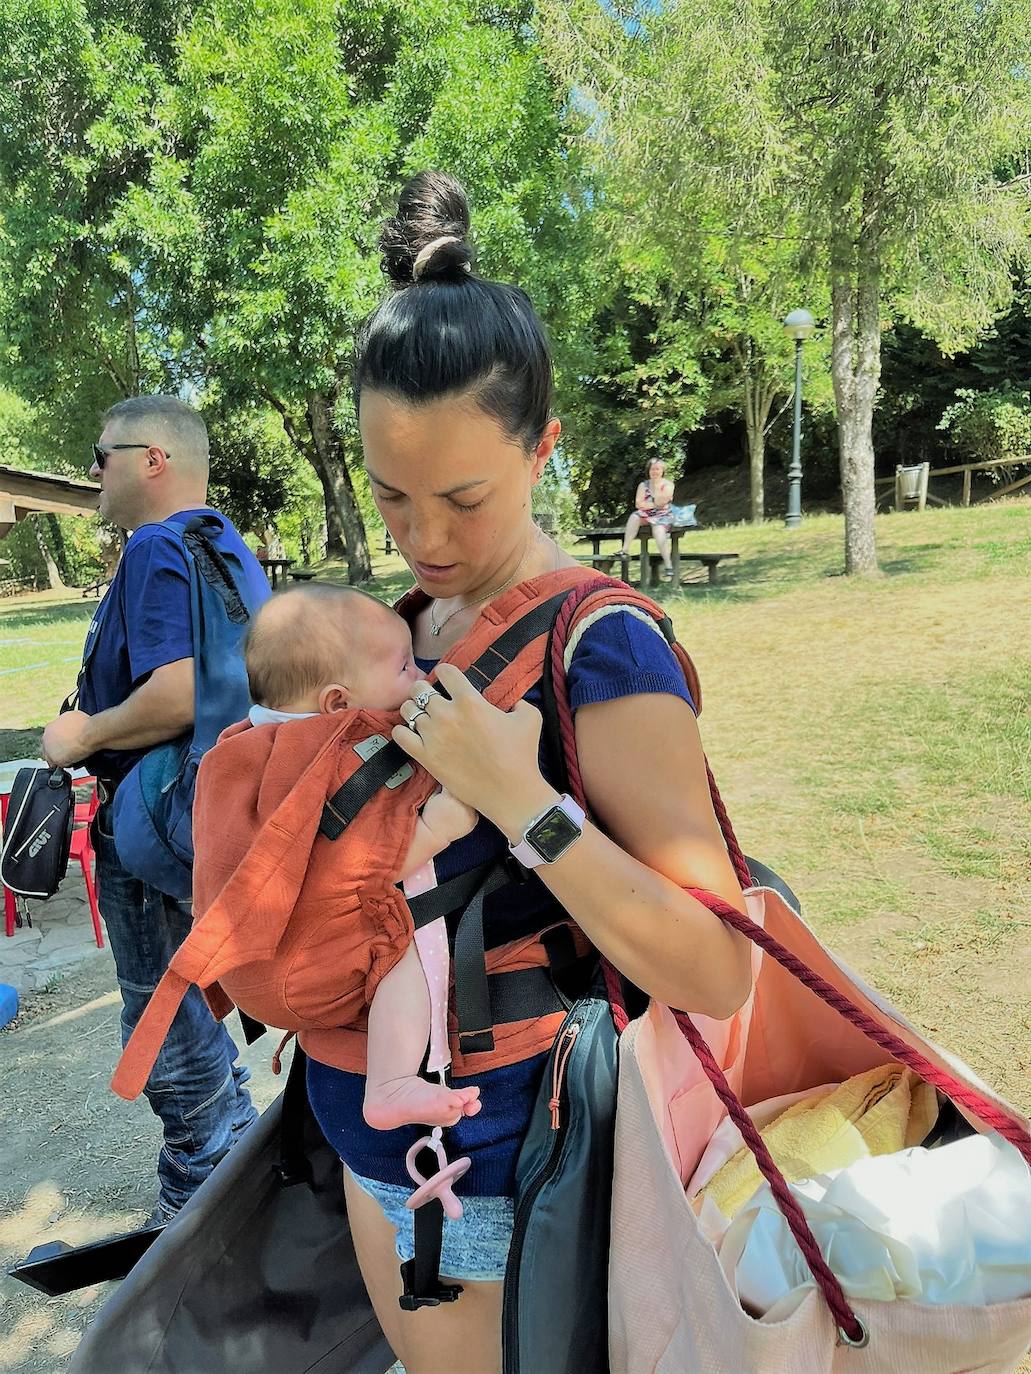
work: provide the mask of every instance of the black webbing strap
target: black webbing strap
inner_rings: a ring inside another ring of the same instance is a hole
[[[442,1284],[439,1276],[444,1216],[442,1203],[435,1197],[414,1211],[414,1256],[400,1265],[403,1290],[398,1302],[402,1310],[413,1311],[426,1306],[436,1306],[443,1302],[454,1302],[463,1290],[460,1284]],[[436,1159],[429,1151],[423,1151],[418,1158],[420,1162],[430,1157],[435,1162],[431,1174],[439,1169]]]
[[[237,1010],[244,1034],[245,1041],[249,1046],[266,1033],[267,1029],[263,1023],[250,1016],[238,1006]]]
[[[440,884],[436,887],[415,897],[407,899],[416,929],[420,929],[439,917],[448,916],[462,908],[471,900],[483,880],[496,864],[496,860],[488,860],[472,869]]]
[[[307,1056],[296,1042],[284,1090],[280,1126],[280,1158],[273,1170],[283,1186],[312,1181],[312,1173],[305,1146],[305,1125],[308,1108],[306,1078]]]
[[[330,840],[336,840],[381,786],[410,759],[398,745],[391,741],[356,770],[324,806],[319,830]],[[465,672],[472,684],[482,693],[518,656],[532,641],[549,630],[568,592],[562,592],[538,604],[502,633]]]
[[[358,768],[324,806],[319,831],[331,841],[337,840],[366,803],[392,775],[411,760],[399,746],[391,741]]]
[[[493,1023],[485,961],[483,910],[485,897],[510,880],[503,865],[497,864],[486,876],[468,904],[459,921],[454,940],[454,983],[459,1042],[463,1053],[482,1053],[494,1050]]]

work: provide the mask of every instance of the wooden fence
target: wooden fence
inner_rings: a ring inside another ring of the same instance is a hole
[[[1031,454],[1018,458],[1000,459],[977,463],[964,464],[928,470],[928,480],[963,473],[962,506],[971,506],[972,473],[1004,467],[1018,467],[1031,463]],[[1031,472],[1004,487],[993,491],[980,499],[992,500],[1012,493],[1031,484]],[[896,476],[876,479],[875,487],[893,487],[896,482]]]

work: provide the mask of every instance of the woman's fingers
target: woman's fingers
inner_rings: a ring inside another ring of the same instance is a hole
[[[439,681],[447,690],[450,697],[456,700],[466,697],[479,695],[463,672],[454,665],[447,663],[440,663],[437,668],[437,676]]]

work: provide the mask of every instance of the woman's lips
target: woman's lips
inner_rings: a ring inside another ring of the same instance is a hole
[[[449,565],[431,565],[418,562],[414,562],[412,567],[420,581],[443,581],[452,576],[458,565],[453,564]]]

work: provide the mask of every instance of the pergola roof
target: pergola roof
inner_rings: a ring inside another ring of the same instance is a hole
[[[86,480],[24,470],[0,464],[0,538],[6,536],[17,521],[32,513],[45,512],[66,515],[91,515],[96,512],[100,491],[100,485]]]

